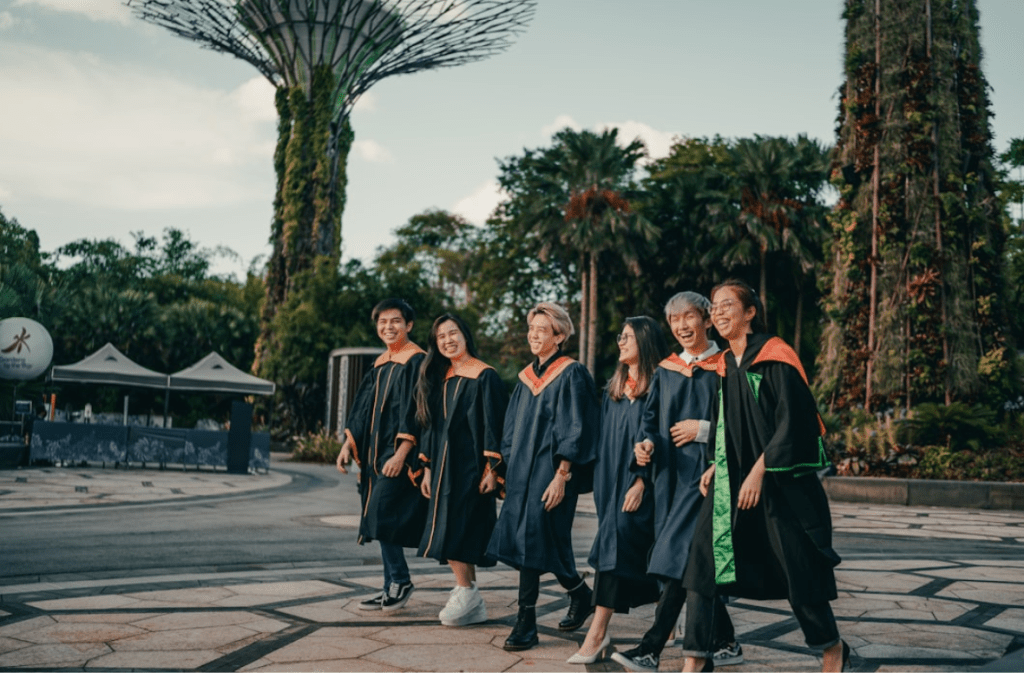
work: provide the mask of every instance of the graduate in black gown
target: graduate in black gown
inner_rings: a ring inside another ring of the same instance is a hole
[[[417,460],[412,451],[417,441],[413,396],[424,351],[408,339],[415,317],[413,309],[401,298],[381,301],[373,310],[372,317],[379,337],[387,348],[361,382],[346,422],[345,439],[337,460],[337,468],[345,474],[348,462],[354,458],[360,468],[359,488],[362,502],[358,544],[378,539],[381,549],[384,573],[383,591],[361,601],[359,609],[391,611],[403,607],[414,589],[402,548],[417,549],[424,526],[426,506],[417,483]]]
[[[567,311],[554,303],[544,302],[530,310],[528,339],[535,361],[521,372],[506,413],[501,452],[506,466],[505,499],[487,552],[519,571],[519,611],[516,625],[503,646],[509,651],[527,650],[538,643],[535,608],[542,574],[550,572],[569,593],[570,603],[567,615],[558,625],[560,630],[571,631],[581,627],[592,610],[590,589],[577,572],[572,546],[572,526],[579,494],[591,491],[600,413],[595,385],[586,367],[561,353],[561,347],[574,330]]]
[[[713,290],[712,320],[717,331],[730,343],[721,363],[722,386],[713,417],[713,441],[707,455],[711,465],[700,479],[707,496],[701,510],[684,582],[690,594],[684,643],[685,671],[702,669],[712,653],[713,638],[709,627],[715,608],[714,594],[720,593],[754,599],[788,599],[809,647],[823,650],[822,671],[842,671],[850,649],[841,641],[829,602],[837,597],[834,569],[840,561],[831,544],[831,519],[828,502],[815,471],[828,465],[821,440],[822,425],[799,358],[782,339],[755,332],[753,325],[763,324],[763,310],[752,288],[739,281],[727,281]]]
[[[705,452],[710,433],[713,404],[718,387],[717,363],[721,356],[719,346],[708,339],[710,301],[699,293],[688,291],[675,294],[665,305],[665,315],[672,333],[683,350],[662,360],[656,369],[637,440],[635,470],[652,482],[655,510],[655,540],[647,570],[662,582],[662,591],[653,622],[636,647],[612,655],[614,660],[632,671],[656,671],[664,648],[674,631],[687,596],[682,581],[698,515],[704,498],[700,492],[700,478],[706,468]],[[715,613],[715,661],[723,666],[742,663],[742,650],[736,641],[732,624],[723,605]]]
[[[654,542],[654,500],[644,477],[631,472],[634,443],[644,412],[646,399],[657,364],[669,352],[660,327],[651,317],[628,317],[618,338],[619,363],[606,388],[601,415],[601,431],[594,477],[594,498],[600,525],[589,558],[589,563],[596,571],[594,591],[595,614],[581,649],[567,660],[569,664],[593,664],[609,646],[608,623],[615,612],[628,613],[630,608],[655,602],[659,593],[656,581],[647,575],[647,559]]]
[[[487,621],[487,610],[476,584],[476,566],[493,566],[497,562],[485,552],[496,521],[496,498],[499,476],[504,472],[500,450],[503,422],[508,400],[505,386],[493,368],[478,359],[472,335],[464,321],[452,314],[444,314],[435,320],[430,331],[427,355],[422,365],[416,393],[416,416],[421,428],[419,457],[425,467],[421,487],[423,496],[428,498],[427,519],[420,542],[419,555],[436,559],[450,565],[457,581],[448,602],[439,615],[442,625],[460,626]]]

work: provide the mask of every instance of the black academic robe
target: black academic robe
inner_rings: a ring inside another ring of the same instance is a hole
[[[427,521],[420,540],[419,555],[443,561],[453,560],[483,566],[494,566],[495,558],[486,556],[486,549],[496,521],[496,493],[480,494],[479,486],[485,474],[493,471],[498,477],[505,472],[500,451],[503,426],[508,397],[504,384],[493,368],[476,359],[471,359],[449,373],[432,401],[430,423],[421,433],[421,460],[430,470],[431,497],[427,509]]]
[[[661,362],[655,372],[647,399],[645,412],[637,441],[649,439],[655,446],[651,464],[645,469],[633,465],[634,472],[646,475],[652,481],[655,511],[654,524],[655,543],[651,551],[648,572],[661,578],[681,579],[685,570],[698,515],[703,501],[699,488],[700,477],[706,468],[705,457],[706,443],[692,442],[676,448],[671,437],[670,428],[682,419],[710,420],[719,378],[714,367],[721,354],[715,354],[701,362],[688,364],[677,355],[672,355]]]
[[[359,486],[362,504],[358,543],[376,540],[413,548],[418,547],[425,520],[426,503],[417,485],[417,453],[415,449],[409,452],[404,468],[398,476],[389,479],[381,473],[382,466],[394,455],[400,442],[407,439],[416,443],[418,432],[414,417],[414,392],[420,366],[425,356],[424,351],[410,341],[401,350],[384,352],[363,379],[357,392],[346,424],[345,433],[355,448],[354,458],[360,468]]]
[[[506,465],[505,500],[488,547],[488,554],[517,569],[527,568],[568,577],[575,576],[577,571],[572,547],[571,535],[578,494],[591,491],[600,413],[595,384],[584,366],[568,357],[561,357],[550,365],[541,377],[537,377],[530,366],[521,372],[506,413],[501,454]],[[564,499],[551,512],[546,512],[541,497],[563,459],[572,462],[571,479],[566,485]]]
[[[822,428],[816,405],[797,355],[780,338],[752,334],[740,364],[728,353],[722,364],[722,388],[712,421],[714,439],[707,459],[716,465],[715,477],[701,511],[684,586],[705,595],[718,593],[756,599],[789,599],[793,605],[820,603],[837,598],[834,568],[840,561],[831,544],[831,519],[828,501],[815,471],[828,465],[821,441]],[[764,455],[766,468],[759,505],[749,510],[738,510],[736,503],[740,486],[757,459]]]
[[[635,400],[625,395],[617,402],[606,393],[602,404],[601,430],[594,473],[594,498],[600,525],[588,560],[591,567],[600,572],[635,581],[647,581],[647,558],[654,540],[654,499],[648,483],[638,510],[628,513],[622,511],[625,495],[637,477],[630,470],[636,436],[644,410],[644,399]]]

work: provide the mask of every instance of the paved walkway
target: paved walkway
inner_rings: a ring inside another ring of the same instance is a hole
[[[380,567],[333,568],[323,565],[252,571],[64,581],[0,586],[0,670],[423,671],[583,671],[585,667],[564,664],[583,639],[583,631],[566,635],[555,628],[567,605],[564,592],[547,575],[539,605],[541,645],[523,653],[509,653],[500,648],[515,618],[517,573],[503,566],[478,573],[491,621],[467,628],[440,627],[436,617],[452,585],[451,572],[430,561],[411,562],[416,590],[406,608],[389,614],[357,611],[357,599],[378,588]],[[842,634],[853,648],[856,671],[966,671],[997,661],[1024,643],[1024,513],[838,504],[832,509],[838,535],[863,535],[865,551],[847,556],[837,573],[841,596],[834,604]],[[288,481],[281,473],[242,479],[220,472],[53,470],[0,472],[0,527],[4,510],[26,507],[82,507],[95,503],[233,493],[242,488],[267,488]],[[817,671],[821,662],[806,648],[786,603],[737,600],[730,608],[747,661],[726,671]],[[612,618],[612,644],[620,650],[632,647],[652,620],[653,605]],[[893,558],[870,551],[879,535],[950,544],[939,552]],[[680,670],[679,649],[668,647],[663,654],[661,670]],[[348,529],[356,523],[350,517],[323,517],[321,523]],[[1004,551],[993,556],[970,553],[974,540]],[[1019,653],[1001,661],[1002,670],[1024,670]],[[597,671],[622,670],[607,660],[585,668]],[[580,501],[585,509],[592,511],[592,501]]]

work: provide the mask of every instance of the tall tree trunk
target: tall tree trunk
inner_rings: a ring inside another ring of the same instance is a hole
[[[804,292],[801,283],[797,282],[797,296],[796,315],[794,333],[794,340],[793,347],[798,357],[801,350],[803,302]]]
[[[766,330],[768,326],[767,319],[767,299],[766,288],[767,284],[766,275],[766,261],[767,251],[765,247],[761,246],[759,250],[760,260],[759,287],[759,295],[765,315],[762,316],[763,324]]]
[[[867,354],[864,409],[870,412],[873,389],[873,369],[876,345],[877,294],[878,274],[878,239],[880,200],[880,151],[881,137],[876,137],[873,151],[872,184],[871,246],[869,292],[869,314],[868,319]],[[875,36],[875,83],[874,91],[876,124],[881,122],[881,87],[882,73],[881,50],[881,0],[875,0],[874,28]]]
[[[938,129],[939,123],[938,118],[932,118],[931,133],[933,145],[933,168],[932,173],[935,243],[939,269],[939,284],[942,346],[944,364],[944,389],[945,405],[950,405],[952,401],[950,350],[948,331],[949,327],[949,320],[945,285],[946,280],[941,219],[940,176],[940,153]],[[936,75],[937,66],[934,61],[933,54],[932,8],[931,0],[926,0],[926,54],[930,67],[933,96],[939,85]]]
[[[588,317],[589,323],[587,327],[589,345],[586,365],[592,376],[595,374],[596,364],[597,329],[598,296],[597,285],[597,253],[590,251],[590,264],[589,313]]]
[[[585,255],[581,255],[579,262],[581,281],[581,286],[580,303],[581,311],[579,325],[579,356],[580,362],[585,363],[587,362],[589,344],[587,327],[589,318],[589,284],[591,280]]]

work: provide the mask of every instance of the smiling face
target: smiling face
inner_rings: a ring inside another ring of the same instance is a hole
[[[544,314],[538,313],[529,321],[528,342],[532,353],[543,362],[556,352],[559,346],[565,339],[565,335],[556,335],[550,318]]]
[[[454,363],[460,360],[467,355],[467,343],[464,335],[456,323],[451,320],[447,320],[438,326],[436,334],[438,351],[444,356]]]
[[[398,346],[402,345],[406,341],[413,326],[413,322],[406,322],[401,312],[397,309],[389,309],[381,312],[378,316],[376,325],[378,337],[389,347]]]
[[[669,322],[672,333],[687,353],[696,356],[704,352],[709,346],[707,335],[707,331],[711,325],[711,320],[704,317],[701,310],[691,305],[687,305],[683,311],[669,316]]]
[[[617,339],[619,350],[619,361],[629,366],[636,365],[639,361],[639,349],[633,328],[627,324],[623,328]]]
[[[729,341],[733,341],[753,332],[751,325],[756,315],[756,308],[752,306],[744,308],[743,304],[736,289],[732,287],[727,286],[719,289],[712,298],[712,322],[721,336]]]

